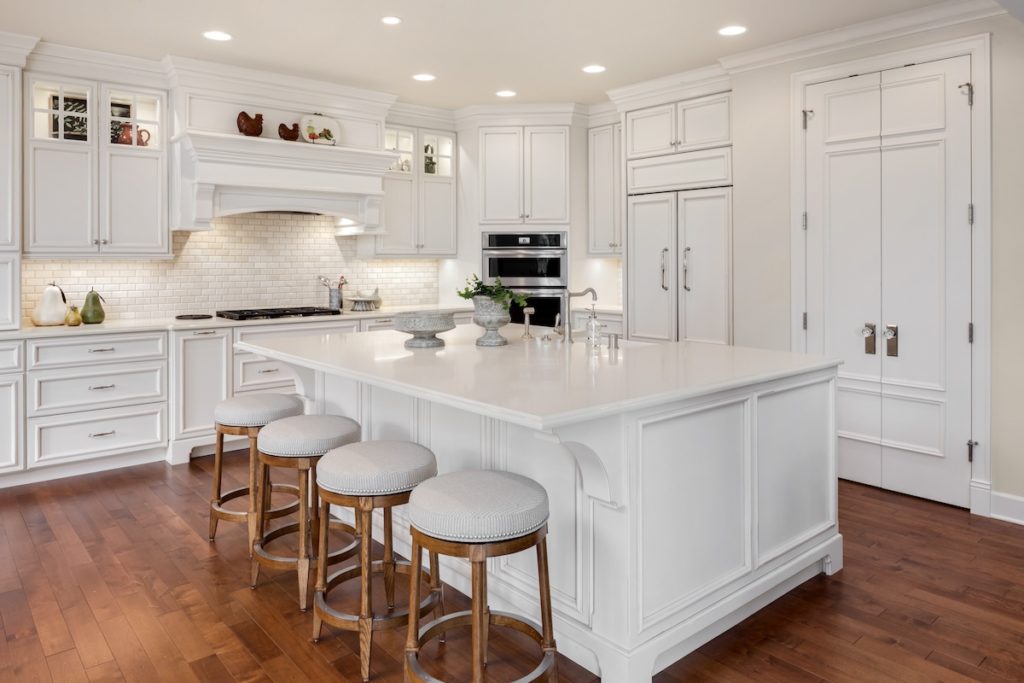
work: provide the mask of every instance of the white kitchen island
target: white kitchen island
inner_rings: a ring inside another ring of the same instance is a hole
[[[617,351],[587,349],[586,344],[519,340],[523,328],[508,325],[501,332],[513,342],[501,348],[478,348],[473,344],[482,329],[468,324],[443,335],[444,349],[405,350],[400,332],[290,336],[237,344],[237,348],[288,363],[313,410],[350,416],[362,422],[365,439],[409,439],[433,449],[441,472],[474,468],[509,470],[531,477],[545,485],[551,500],[549,548],[558,650],[610,683],[649,681],[652,675],[813,575],[842,568],[842,539],[837,528],[835,389],[837,361],[788,353],[698,343],[627,344]],[[535,556],[525,554],[491,560],[489,585],[492,605],[537,618]],[[451,559],[442,565],[442,580],[469,593],[468,564]],[[399,551],[408,551],[407,521],[398,509],[395,540]]]

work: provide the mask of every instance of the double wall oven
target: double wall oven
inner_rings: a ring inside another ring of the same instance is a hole
[[[529,233],[485,232],[483,236],[482,265],[482,278],[485,284],[492,284],[499,279],[506,286],[526,296],[528,307],[533,307],[535,312],[531,317],[531,324],[549,327],[554,326],[559,318],[564,323],[569,312],[565,309],[569,267],[567,237],[567,232],[533,232]],[[525,322],[522,307],[513,303],[509,311],[514,324]]]

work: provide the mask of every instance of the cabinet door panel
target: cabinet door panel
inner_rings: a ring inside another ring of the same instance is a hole
[[[519,127],[495,127],[480,129],[480,173],[479,218],[481,223],[521,223],[523,219],[523,130]]]
[[[377,252],[389,254],[416,254],[416,208],[415,184],[411,175],[405,176],[389,175],[384,178],[384,192],[383,215],[385,234],[380,236],[377,243]]]
[[[621,253],[620,233],[621,184],[619,179],[621,174],[619,144],[622,127],[616,124],[590,130],[588,138],[589,204],[589,238],[588,245],[590,254],[614,254]]]
[[[101,200],[101,238],[108,242],[102,246],[102,251],[112,253],[151,253],[156,254],[167,253],[169,236],[167,227],[164,164],[161,156],[132,150],[116,150],[105,153],[104,164],[105,193]]]
[[[20,325],[20,256],[15,253],[0,253],[0,329],[17,329]]]
[[[675,105],[670,104],[629,112],[626,116],[626,126],[627,160],[675,152],[673,143],[676,139],[675,122]]]
[[[421,181],[421,199],[420,242],[419,253],[434,255],[456,255],[456,227],[455,184],[450,180],[440,180],[424,177]]]
[[[730,125],[730,96],[726,94],[682,102],[677,105],[677,125],[678,137],[681,143],[676,151],[728,144],[731,138]]]
[[[525,127],[525,223],[569,223],[569,136],[567,127]]]
[[[212,434],[214,430],[213,414],[216,403],[231,396],[231,379],[232,337],[230,329],[211,329],[176,333],[174,373],[177,384],[174,427],[174,436],[179,438]]]
[[[679,340],[711,342],[726,344],[731,343],[731,192],[727,189],[679,193],[679,210],[681,302]]]
[[[27,251],[33,253],[96,253],[93,170],[94,166],[94,152],[83,143],[63,142],[54,144],[36,143],[30,144],[29,205]]]
[[[20,211],[20,113],[18,102],[19,84],[19,71],[13,68],[0,66],[0,196],[7,198],[0,207],[0,250],[17,250],[20,245],[20,234],[21,230]]]
[[[677,328],[676,315],[677,308],[675,259],[676,247],[677,196],[673,193],[629,198],[627,223],[629,244],[628,255],[628,333],[631,339],[663,341],[675,341]]]
[[[22,374],[14,375],[0,376],[0,473],[22,470],[24,466],[23,429],[23,416],[22,412],[23,398]]]

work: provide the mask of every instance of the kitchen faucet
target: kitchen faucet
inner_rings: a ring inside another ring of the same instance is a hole
[[[571,313],[570,309],[571,305],[571,299],[575,297],[581,297],[587,294],[591,295],[593,304],[597,302],[597,292],[592,288],[589,287],[579,292],[572,292],[566,289],[564,294],[565,300],[564,310],[566,319],[563,323],[564,334],[563,338],[568,344],[573,342],[572,334]]]

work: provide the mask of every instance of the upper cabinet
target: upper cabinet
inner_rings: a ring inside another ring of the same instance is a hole
[[[26,191],[25,252],[32,255],[168,255],[169,237],[167,217],[167,168],[165,148],[165,92],[131,89],[66,78],[52,78],[31,74],[26,78],[25,170]]]
[[[595,255],[605,255],[622,254],[622,200],[624,193],[622,189],[621,138],[622,124],[612,124],[588,130],[588,197],[589,229],[588,252]]]
[[[479,199],[480,205],[479,223],[484,224],[568,224],[570,220],[569,164],[570,142],[568,126],[480,127]]]
[[[728,145],[731,141],[730,108],[730,95],[725,93],[632,111],[626,114],[626,156],[629,160],[719,146]]]
[[[384,177],[383,223],[384,233],[375,237],[374,254],[381,256],[428,256],[439,257],[456,255],[455,133],[415,128],[388,127],[385,132],[385,149],[399,153],[399,158]]]
[[[17,251],[20,247],[20,130],[19,120],[20,110],[18,105],[20,89],[20,69],[0,65],[0,196],[6,197],[0,208],[0,251]]]

